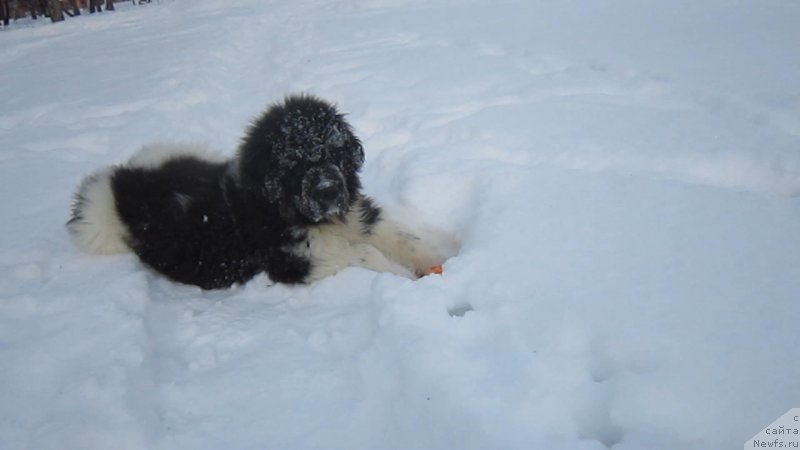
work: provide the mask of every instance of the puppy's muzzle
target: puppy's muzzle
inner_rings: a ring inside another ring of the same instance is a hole
[[[344,176],[335,165],[328,164],[309,169],[304,176],[302,182],[302,194],[300,199],[296,199],[296,206],[301,213],[314,222],[319,222],[330,217],[347,212],[350,199]]]

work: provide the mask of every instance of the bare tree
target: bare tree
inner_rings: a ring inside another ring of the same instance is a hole
[[[64,17],[61,0],[48,0],[48,12],[53,23],[65,20]]]
[[[29,0],[28,0],[24,3],[28,6],[31,16],[32,20],[36,20],[38,19],[37,2]]]
[[[31,15],[31,18],[35,20],[40,16],[44,16],[49,17],[49,11],[48,0],[20,0],[17,4],[21,3],[27,8]]]
[[[2,21],[4,26],[8,26],[10,21],[10,10],[8,0],[0,0],[0,18]]]

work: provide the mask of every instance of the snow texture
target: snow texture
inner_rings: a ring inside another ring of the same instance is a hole
[[[315,449],[722,449],[735,448],[800,401],[800,364],[797,357],[800,301],[800,3],[707,0],[702,2],[587,2],[407,0],[229,0],[164,0],[139,7],[121,2],[117,12],[81,16],[56,24],[18,21],[0,31],[0,200],[0,449]],[[353,268],[307,286],[270,285],[264,276],[232,290],[209,292],[172,283],[145,270],[133,255],[85,256],[73,245],[64,226],[74,188],[84,175],[125,159],[144,144],[159,141],[197,141],[232,155],[247,124],[267,103],[303,90],[337,101],[365,146],[364,190],[400,219],[430,222],[461,240],[461,252],[445,264],[443,275],[415,280]]]

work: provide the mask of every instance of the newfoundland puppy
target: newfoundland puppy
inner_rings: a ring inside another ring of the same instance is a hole
[[[235,157],[229,160],[197,146],[169,144],[142,147],[127,163],[102,170],[84,179],[76,193],[68,229],[78,247],[88,253],[105,254],[132,251],[149,267],[175,281],[213,290],[244,282],[264,271],[273,282],[306,283],[330,275],[350,265],[417,278],[443,262],[448,252],[437,250],[437,245],[452,240],[436,232],[410,229],[386,217],[374,201],[362,194],[358,173],[365,159],[362,145],[350,126],[332,104],[310,95],[296,95],[272,106],[250,126]]]

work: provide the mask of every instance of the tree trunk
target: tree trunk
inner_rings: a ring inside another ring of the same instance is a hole
[[[114,11],[114,0],[106,0],[106,6],[105,6],[107,11]]]
[[[61,1],[59,0],[48,0],[48,7],[50,18],[53,23],[65,20],[64,18]]]
[[[39,0],[39,7],[43,14],[47,17],[49,17],[50,11],[48,3],[49,3],[49,0]]]
[[[10,11],[9,7],[8,0],[0,0],[0,17],[2,20],[4,26],[8,26],[10,21]]]

